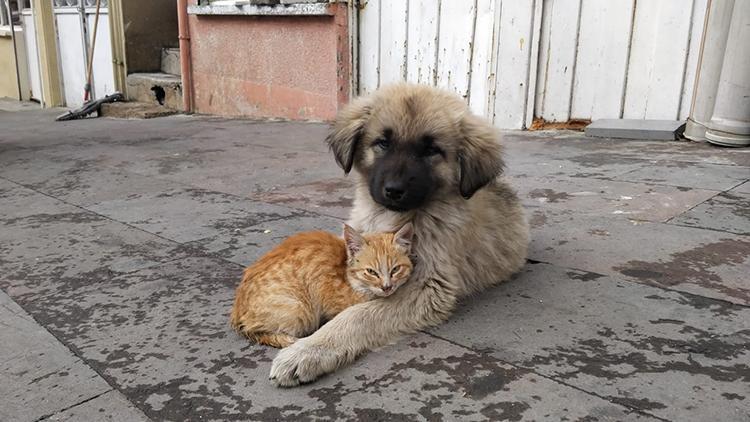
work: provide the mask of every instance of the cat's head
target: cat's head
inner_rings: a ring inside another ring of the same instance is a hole
[[[347,277],[350,284],[355,290],[370,296],[386,297],[394,293],[410,277],[413,267],[410,257],[413,234],[412,223],[408,223],[395,233],[375,233],[362,235],[348,225],[344,225],[344,238],[347,250]]]

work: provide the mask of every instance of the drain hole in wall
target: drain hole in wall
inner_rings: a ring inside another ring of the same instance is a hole
[[[160,86],[152,86],[150,90],[154,92],[155,97],[157,101],[160,105],[164,105],[165,95],[165,90]]]

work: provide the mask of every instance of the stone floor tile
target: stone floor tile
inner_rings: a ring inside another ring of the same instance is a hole
[[[35,421],[112,389],[101,377],[43,328],[41,327],[7,295],[0,290],[0,374],[0,421]]]
[[[430,330],[438,336],[535,371],[610,400],[669,420],[682,421],[743,421],[750,418],[750,308],[594,274],[545,264],[530,265],[515,279],[490,290],[464,304],[447,323]]]
[[[117,422],[146,422],[151,421],[120,393],[116,391],[111,391],[66,410],[50,416],[46,421],[67,421],[71,422],[86,421]]]
[[[716,195],[716,191],[615,181],[592,178],[562,177],[517,177],[511,179],[511,184],[517,188],[523,202],[529,206],[543,209],[575,210],[577,215],[609,216],[660,222],[666,221],[690,209]]]
[[[750,193],[747,194],[733,191],[729,191],[718,195],[671,220],[670,223],[680,225],[718,230],[743,235],[750,235]]]
[[[579,216],[575,211],[526,208],[532,228],[532,236],[529,258],[565,267],[580,269],[600,274],[621,276],[629,279],[743,304],[750,304],[750,286],[747,282],[748,269],[750,265],[750,237],[727,233],[665,224],[590,216]]]
[[[730,189],[747,180],[750,175],[750,170],[746,167],[696,163],[690,163],[670,161],[647,163],[641,168],[613,177],[617,180],[655,184],[722,191]]]
[[[307,213],[286,207],[249,200],[218,192],[194,188],[178,188],[159,192],[149,192],[133,195],[127,198],[102,202],[87,208],[97,213],[180,243],[226,234],[272,220],[294,219]]]
[[[121,391],[150,417],[156,420],[208,419],[223,420],[238,418],[253,420],[288,418],[306,420],[314,418],[415,420],[425,418],[480,420],[510,418],[516,420],[559,420],[561,414],[573,418],[595,417],[601,420],[634,420],[642,418],[625,406],[617,405],[504,363],[488,354],[474,351],[422,334],[408,336],[396,344],[365,356],[354,364],[311,385],[293,389],[277,389],[266,380],[275,349],[252,345],[229,329],[227,319],[240,268],[217,260],[201,258],[185,260],[124,275],[111,283],[73,296],[62,296],[37,309],[37,319],[78,350],[87,361],[113,381]]]
[[[308,215],[299,215],[292,219],[273,220],[264,222],[254,226],[236,228],[227,233],[187,243],[186,247],[212,254],[243,266],[247,266],[251,264],[286,238],[300,232],[321,230],[330,232],[339,235],[343,234],[343,221],[328,217]]]
[[[750,181],[748,181],[732,189],[730,192],[735,192],[739,193],[750,194]]]
[[[252,195],[250,197],[266,202],[304,209],[314,212],[342,219],[348,219],[353,199],[353,184],[351,180],[342,177],[311,182],[305,180],[297,184]]]

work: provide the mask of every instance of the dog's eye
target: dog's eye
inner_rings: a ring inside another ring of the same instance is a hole
[[[375,141],[373,145],[377,148],[378,148],[385,151],[386,150],[390,147],[390,141],[387,139],[383,138],[379,138],[379,139]]]
[[[430,145],[426,147],[424,151],[424,155],[427,156],[442,155],[443,151],[438,147],[433,145]]]
[[[378,276],[378,274],[375,270],[371,268],[367,268],[366,271],[369,275],[376,276]]]

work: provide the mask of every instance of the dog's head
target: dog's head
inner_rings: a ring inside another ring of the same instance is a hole
[[[468,199],[502,172],[503,165],[498,134],[487,122],[471,114],[462,99],[454,94],[427,86],[400,84],[383,88],[369,96],[356,99],[341,111],[327,141],[338,163],[347,174],[353,167],[367,182],[372,198],[378,203],[394,211],[404,211],[418,208],[435,199],[460,195]]]

